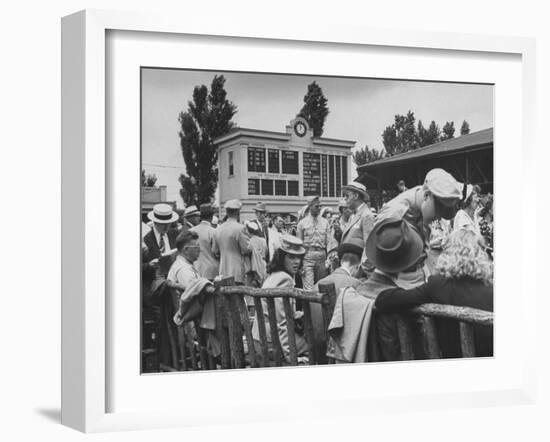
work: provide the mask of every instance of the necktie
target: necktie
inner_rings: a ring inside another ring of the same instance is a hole
[[[165,244],[163,235],[161,235],[159,244],[160,254],[164,254],[165,250]]]

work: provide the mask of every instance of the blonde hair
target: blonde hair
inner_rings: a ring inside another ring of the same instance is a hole
[[[456,279],[467,277],[481,281],[488,286],[493,284],[493,266],[485,250],[485,246],[483,238],[475,232],[469,229],[459,229],[450,234],[445,242],[444,249],[437,262],[436,269],[439,273],[447,278]]]

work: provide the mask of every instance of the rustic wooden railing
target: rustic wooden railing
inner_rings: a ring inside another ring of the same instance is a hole
[[[459,322],[459,333],[460,345],[462,352],[462,357],[476,357],[476,352],[474,340],[474,325],[493,326],[494,313],[472,308],[429,303],[421,305],[410,310],[408,314],[417,315],[422,323],[422,334],[424,357],[431,359],[437,359],[441,358],[441,352],[436,329],[435,320],[437,318],[453,320]],[[413,347],[413,333],[410,328],[410,322],[406,319],[407,314],[396,315],[397,326],[402,360],[410,360],[419,358],[414,354]]]
[[[199,327],[198,321],[194,321],[194,327],[175,327],[173,323],[169,325],[173,364],[161,368],[170,371],[204,370],[291,365],[299,365],[296,341],[296,323],[290,299],[301,301],[303,315],[303,331],[307,344],[309,365],[334,362],[320,353],[314,334],[311,306],[316,304],[321,306],[325,342],[336,299],[334,284],[320,284],[318,292],[295,289],[261,289],[234,285],[232,277],[215,282],[216,336],[222,353],[216,357],[207,350],[205,331]],[[493,313],[470,308],[436,304],[424,304],[401,314],[394,314],[401,361],[423,358],[442,358],[435,321],[438,317],[459,322],[460,345],[463,357],[475,357],[474,325],[493,326]],[[288,331],[289,356],[287,361],[282,353],[278,330],[275,304],[277,299],[281,300]],[[411,316],[419,319],[422,325],[420,338],[423,346],[423,355],[416,354],[413,342],[416,337],[411,327]],[[371,327],[368,344],[371,361],[380,361],[376,328]],[[252,334],[253,320],[250,309],[254,311],[254,316],[258,322],[259,346],[255,346]],[[253,304],[250,308],[246,305],[245,296],[252,300]],[[269,326],[271,341],[266,338]]]

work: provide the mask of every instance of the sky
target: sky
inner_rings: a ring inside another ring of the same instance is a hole
[[[318,83],[328,101],[329,113],[325,122],[323,137],[356,140],[356,150],[368,144],[369,148],[383,149],[381,134],[385,127],[392,124],[396,114],[405,114],[410,110],[415,113],[416,121],[421,120],[426,128],[433,119],[442,128],[446,121],[454,121],[456,137],[464,120],[468,121],[471,133],[493,126],[493,85],[355,78],[302,76],[294,75],[156,69],[144,69],[142,71],[142,163],[147,173],[153,173],[158,177],[157,185],[167,185],[167,200],[176,202],[182,207],[177,178],[186,171],[179,143],[179,113],[186,111],[195,86],[204,84],[209,88],[214,75],[223,74],[226,79],[227,98],[237,105],[238,111],[232,120],[241,127],[280,132],[285,132],[285,127],[296,115],[302,107],[308,84],[314,81]]]

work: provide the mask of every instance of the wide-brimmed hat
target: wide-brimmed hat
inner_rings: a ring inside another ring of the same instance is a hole
[[[353,237],[342,243],[337,248],[338,257],[340,260],[345,253],[353,253],[361,257],[363,253],[364,247],[363,240],[359,238],[353,238]]]
[[[363,200],[368,200],[369,196],[366,187],[361,183],[354,181],[342,186],[342,190],[348,190],[359,193],[363,198]]]
[[[160,203],[154,206],[152,211],[147,214],[148,219],[155,223],[168,224],[172,223],[178,220],[178,215],[169,204]]]
[[[378,269],[389,273],[399,273],[413,266],[419,259],[422,256],[424,244],[419,234],[404,219],[391,218],[384,220],[373,229],[367,240],[365,249],[368,260]]]
[[[287,234],[283,234],[280,239],[280,249],[289,254],[298,255],[304,255],[306,251],[303,246],[303,242],[298,238],[294,236]]]
[[[254,208],[253,210],[257,212],[267,212],[267,210],[265,204],[261,202],[258,202]]]
[[[211,204],[208,203],[204,203],[200,205],[200,215],[203,217],[209,216],[214,214],[216,212],[215,211]]]
[[[200,215],[200,213],[198,209],[195,205],[191,205],[186,208],[184,212],[184,217],[190,217],[196,215]]]
[[[247,221],[245,224],[249,231],[256,233],[258,233],[260,232],[260,228],[257,222],[252,220],[251,221]]]

